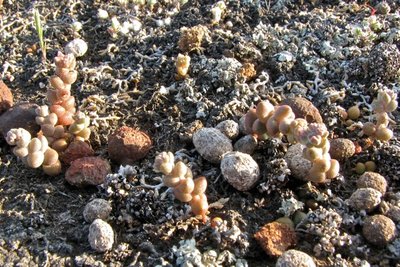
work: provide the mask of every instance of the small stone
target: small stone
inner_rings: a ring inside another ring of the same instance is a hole
[[[272,222],[264,225],[254,236],[254,237],[266,253],[271,256],[281,256],[289,247],[293,247],[297,241],[296,233],[287,225],[279,222]]]
[[[230,184],[236,189],[240,191],[246,191],[252,188],[259,179],[260,173],[259,166],[249,154],[247,154],[235,151],[225,154],[221,162],[221,171],[224,177],[227,181]]]
[[[76,57],[80,57],[84,55],[87,51],[88,50],[88,46],[86,42],[84,40],[77,38],[69,42],[65,47],[65,53],[67,54],[71,53]]]
[[[377,190],[383,195],[386,193],[387,183],[386,179],[381,175],[379,173],[373,172],[365,172],[365,173],[361,175],[357,181],[357,188],[372,188]]]
[[[35,109],[39,107],[38,105],[26,102],[24,103],[20,103],[12,107],[5,112],[0,116],[0,133],[5,137],[10,129],[15,128],[23,128],[30,132],[32,136],[36,136],[36,133],[40,130],[40,126],[35,121],[36,116]]]
[[[104,252],[111,249],[114,241],[114,233],[112,227],[106,222],[100,219],[95,219],[89,228],[89,233],[88,237],[90,245],[95,251],[100,252]]]
[[[203,158],[213,163],[218,163],[221,161],[222,157],[225,153],[233,151],[233,147],[230,139],[223,134],[222,132],[214,128],[203,128],[194,133],[193,138],[193,143],[196,149]]]
[[[83,187],[89,185],[97,185],[102,184],[105,180],[106,176],[110,173],[111,169],[110,165],[107,160],[99,157],[83,157],[85,158],[80,158],[72,162],[71,165],[66,172],[65,178],[69,184],[79,187]]]
[[[382,195],[378,190],[371,188],[360,188],[355,191],[347,201],[349,205],[353,208],[357,210],[363,210],[370,211],[372,210],[380,204]]]
[[[380,204],[379,209],[382,214],[388,217],[394,221],[394,222],[399,223],[400,221],[400,206],[389,202],[383,201]]]
[[[126,165],[127,164],[129,165],[134,163],[134,162],[143,158],[147,155],[152,145],[152,141],[149,136],[145,133],[141,131],[127,126],[123,126],[116,130],[113,134],[109,135],[108,140],[108,152],[111,159],[120,164]]]
[[[306,181],[308,173],[312,166],[312,163],[308,160],[303,157],[303,152],[304,146],[300,144],[295,144],[290,147],[284,157],[286,161],[291,172],[291,175],[297,179]]]
[[[330,148],[329,153],[331,157],[332,158],[342,162],[348,159],[354,155],[355,153],[355,147],[354,143],[350,140],[345,138],[336,138],[338,139],[334,139],[330,140]]]
[[[4,112],[13,106],[13,96],[11,91],[5,83],[1,80],[0,81],[0,114]]]
[[[287,105],[291,107],[293,112],[296,116],[296,118],[301,118],[305,119],[308,123],[323,123],[323,120],[318,109],[314,106],[312,102],[311,102],[305,98],[301,97],[296,97],[294,98],[288,98],[284,100],[279,104],[282,105]]]
[[[375,215],[365,219],[362,231],[364,236],[367,240],[369,242],[374,245],[379,246],[386,246],[390,242],[396,237],[396,227],[393,221],[389,218],[383,215]]]
[[[96,219],[101,219],[106,221],[109,216],[111,212],[112,208],[110,204],[107,200],[97,198],[95,199],[94,199],[88,203],[86,205],[84,209],[83,214],[85,221],[89,223],[93,222]]]
[[[79,158],[94,156],[94,151],[88,143],[81,141],[75,140],[69,144],[67,149],[62,153],[60,157],[61,161],[67,164],[72,164],[70,163]]]
[[[251,155],[257,147],[258,143],[257,139],[252,135],[246,135],[242,137],[239,140],[235,142],[234,146],[234,150],[240,152],[245,153]]]
[[[239,124],[236,122],[232,120],[227,120],[220,122],[215,128],[219,130],[224,134],[230,139],[232,140],[236,138],[239,134]]]
[[[311,257],[307,254],[301,251],[293,249],[286,251],[279,257],[275,266],[278,267],[315,267],[316,265],[312,257]]]

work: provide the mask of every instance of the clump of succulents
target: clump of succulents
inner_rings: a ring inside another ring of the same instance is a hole
[[[45,105],[39,107],[35,110],[36,114],[36,122],[41,128],[37,136],[32,138],[31,134],[26,130],[22,128],[12,129],[7,133],[7,139],[8,144],[17,146],[13,150],[14,154],[22,160],[28,166],[34,168],[42,167],[45,173],[49,175],[58,175],[61,171],[61,164],[59,160],[59,153],[64,151],[68,146],[72,139],[83,141],[88,141],[91,132],[89,128],[90,120],[86,115],[80,112],[76,112],[75,103],[75,99],[71,94],[71,84],[75,82],[77,78],[77,71],[74,69],[76,65],[76,60],[74,54],[65,54],[59,52],[54,60],[56,65],[55,74],[50,77],[51,88],[47,90],[47,98],[49,102],[49,106]]]
[[[329,152],[330,144],[328,138],[329,133],[324,123],[309,123],[304,119],[296,118],[290,106],[284,105],[273,106],[269,101],[261,101],[257,106],[250,109],[245,115],[244,124],[246,133],[255,135],[258,139],[263,140],[270,138],[281,138],[285,135],[288,141],[293,144],[298,143],[304,146],[303,153],[303,157],[311,162],[312,166],[307,176],[308,180],[318,183],[322,183],[337,176],[339,171],[339,164],[337,160],[331,158]]]
[[[51,175],[55,175],[61,173],[61,164],[58,158],[58,152],[48,146],[48,142],[45,136],[40,136],[32,138],[30,133],[26,130],[22,128],[15,128],[8,131],[6,138],[7,143],[14,146],[13,153],[23,161],[27,165],[32,168],[37,168],[41,166],[46,174]]]
[[[170,152],[162,152],[156,156],[153,167],[154,171],[164,174],[163,179],[163,184],[173,189],[173,193],[177,199],[183,202],[187,202],[190,204],[192,211],[195,215],[201,215],[204,222],[206,220],[206,216],[208,209],[208,202],[205,193],[207,186],[207,179],[203,176],[193,179],[192,171],[186,164],[181,161],[175,162],[174,155]]]
[[[382,141],[389,141],[393,136],[393,131],[388,128],[390,121],[389,114],[397,109],[398,103],[396,100],[397,96],[392,90],[385,89],[387,90],[379,90],[377,97],[373,101],[371,105],[372,111],[374,115],[376,123],[370,122],[364,123],[362,129],[364,134],[369,136],[370,138]]]

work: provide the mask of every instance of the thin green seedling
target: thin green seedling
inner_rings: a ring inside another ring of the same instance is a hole
[[[43,30],[42,23],[40,17],[40,15],[37,9],[34,9],[34,18],[35,28],[39,39],[39,43],[42,53],[42,61],[45,62],[47,58],[46,55],[46,44],[44,40]]]

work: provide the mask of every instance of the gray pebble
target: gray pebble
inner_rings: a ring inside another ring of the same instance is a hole
[[[357,210],[363,210],[370,211],[379,205],[381,201],[381,198],[382,194],[377,190],[372,188],[360,188],[355,191],[347,201],[348,205]]]
[[[307,177],[308,173],[312,166],[312,163],[308,160],[303,157],[303,152],[304,146],[300,144],[297,144],[290,146],[284,158],[286,161],[293,177],[300,180],[307,180]]]
[[[311,257],[307,254],[301,251],[293,249],[284,252],[278,259],[276,265],[276,267],[315,267],[316,265],[312,257]]]
[[[365,219],[362,231],[364,236],[367,240],[369,242],[375,245],[380,246],[384,246],[393,240],[396,236],[396,227],[393,221],[389,218],[383,215],[375,215]]]
[[[89,241],[91,247],[98,252],[104,252],[112,248],[112,247],[114,240],[114,233],[112,227],[106,222],[100,219],[95,219],[89,228],[89,233],[88,237]]]
[[[235,151],[225,154],[221,162],[221,171],[224,177],[227,181],[230,184],[236,189],[240,191],[246,191],[252,188],[259,178],[260,174],[259,166],[249,154],[247,154]]]
[[[85,221],[90,223],[97,219],[107,220],[111,212],[112,208],[109,202],[103,199],[97,198],[98,199],[94,199],[88,203],[87,204],[84,209],[83,214]]]
[[[221,161],[223,154],[224,154],[233,150],[233,147],[230,139],[227,137],[220,131],[214,128],[203,128],[193,133],[193,143],[196,149],[203,158],[213,163],[218,163]]]
[[[220,122],[215,128],[219,130],[224,134],[230,139],[232,140],[236,138],[239,134],[239,124],[236,122],[232,120],[227,120]]]
[[[235,142],[234,146],[234,150],[237,151],[251,155],[257,147],[258,143],[257,139],[252,135],[245,135]]]

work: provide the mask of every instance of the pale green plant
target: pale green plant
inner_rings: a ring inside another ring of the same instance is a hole
[[[42,53],[42,61],[45,62],[47,58],[46,53],[46,44],[44,40],[44,37],[42,24],[40,16],[40,14],[37,9],[34,9],[33,14],[34,12],[34,21],[35,27],[39,40],[39,45],[41,49]]]

